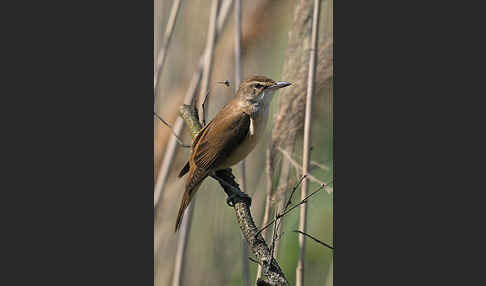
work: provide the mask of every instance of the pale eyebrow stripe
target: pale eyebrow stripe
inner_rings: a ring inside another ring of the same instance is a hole
[[[255,84],[259,83],[257,84],[268,85],[273,85],[273,83],[271,82],[264,82],[256,81],[252,81],[247,84]]]

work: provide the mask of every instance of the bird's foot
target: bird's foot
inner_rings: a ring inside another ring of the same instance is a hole
[[[212,177],[219,181],[220,184],[223,188],[228,197],[225,202],[231,207],[234,207],[236,203],[240,202],[244,202],[251,206],[251,197],[247,194],[241,191],[238,185],[235,181],[235,177],[232,173],[230,168],[226,169],[220,170],[219,171],[210,173]]]
[[[234,190],[233,194],[232,194],[226,199],[226,203],[231,207],[234,207],[236,203],[240,202],[244,202],[251,206],[251,197],[247,194],[238,190],[239,191]]]

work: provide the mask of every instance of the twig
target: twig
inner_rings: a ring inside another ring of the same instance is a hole
[[[203,112],[202,117],[203,123],[202,121],[203,126],[207,125],[206,124],[207,103],[211,90],[213,90],[215,85],[213,85],[206,93],[202,102],[202,112]],[[230,82],[227,80],[223,82],[216,82],[216,84],[223,84],[227,86],[228,87],[230,86]]]
[[[331,160],[330,159],[326,160],[322,162],[317,162],[312,160],[310,161],[310,165],[313,166],[320,168],[323,170],[329,170],[329,167],[323,164],[323,163]]]
[[[307,203],[307,200],[316,193],[330,184],[329,182],[328,184],[324,184],[319,187],[313,192],[307,196],[298,203],[282,213],[277,215],[277,218],[273,220],[269,223],[260,229],[257,233],[258,234],[259,234],[264,230],[270,226],[277,220],[286,215],[294,209],[299,206],[303,204]]]
[[[176,286],[180,285],[183,275],[183,268],[185,257],[185,250],[187,246],[188,236],[189,238],[189,232],[192,222],[192,216],[194,209],[195,205],[195,201],[194,199],[190,205],[189,205],[185,215],[183,219],[177,243],[177,248],[175,258],[174,268],[174,272],[172,280],[172,286]]]
[[[274,252],[276,237],[278,228],[280,227],[280,220],[277,219],[278,210],[276,208],[275,213],[275,220],[278,221],[274,224],[274,228],[272,234],[271,252],[272,259],[274,256]]]
[[[230,87],[231,84],[229,80],[225,80],[224,82],[218,82],[216,83],[227,85],[225,86]]]
[[[177,141],[178,144],[182,147],[186,148],[190,148],[192,146],[184,144],[179,136],[174,132],[173,127],[169,124],[160,116],[155,112],[154,111],[154,115],[164,124],[170,129],[171,129],[172,134],[176,137]]]
[[[284,208],[284,212],[292,202],[292,198],[294,194],[298,187],[307,176],[305,173],[294,187]]]
[[[242,16],[241,7],[241,0],[235,0],[235,5],[234,9],[235,15],[235,86],[234,88],[236,93],[238,87],[242,80],[242,76],[241,55],[241,14]]]
[[[272,236],[272,256],[275,254],[275,250],[277,246],[277,238],[279,238],[282,234],[281,235],[281,230],[282,220],[284,216],[279,216],[277,219],[277,211],[276,209],[276,214],[274,226]],[[292,198],[294,194],[298,187],[302,182],[305,179],[306,175],[303,175],[301,178],[293,188],[291,193],[287,202],[283,208],[283,213],[286,213],[285,212],[290,205],[292,201]]]
[[[286,160],[282,162],[281,167],[281,174],[279,180],[279,186],[280,186],[276,191],[274,196],[281,195],[279,194],[283,193],[282,198],[276,207],[279,209],[283,209],[284,207],[285,202],[287,194],[285,190],[289,187],[286,186],[294,185],[295,183],[294,181],[290,182],[289,177],[290,169],[290,165],[288,161],[289,160]],[[280,240],[277,240],[275,244],[274,256],[278,258],[278,255],[280,247]],[[270,165],[274,162],[272,157],[274,154],[271,150],[270,161],[271,159]],[[282,235],[281,234],[281,229],[278,229],[278,236]],[[284,217],[279,220],[283,223]]]
[[[181,2],[181,0],[174,0],[171,9],[169,18],[164,35],[162,46],[158,53],[157,60],[157,64],[155,69],[154,78],[154,96],[155,96],[159,80],[165,61],[167,52],[172,36],[175,24],[178,14]]]
[[[323,170],[329,170],[329,167],[323,164],[331,160],[329,159],[328,159],[321,162],[317,162],[312,160],[310,160],[311,170],[313,166],[314,167],[317,167]],[[293,154],[293,156],[297,158],[302,159],[302,156],[301,156],[297,154]]]
[[[294,232],[296,232],[306,236],[323,245],[326,247],[331,249],[333,250],[335,249],[331,246],[327,244],[312,236],[311,235],[298,230],[294,230]]]
[[[318,32],[319,26],[320,4],[320,0],[315,0],[313,9],[312,40],[309,63],[309,68],[305,114],[303,154],[302,171],[305,175],[308,173],[310,157],[310,150],[312,107],[312,99],[315,92],[315,79],[317,56]],[[296,286],[304,286],[304,268],[305,246],[305,240],[303,236],[299,236],[299,256],[296,269]],[[307,225],[307,205],[302,205],[300,208],[299,225],[299,230],[305,233]],[[308,181],[305,179],[302,185],[301,197],[306,197],[308,190]]]
[[[273,257],[276,244],[276,243],[281,236],[281,234],[279,234],[281,230],[282,220],[284,216],[284,215],[277,217],[277,209],[275,212],[275,221],[272,236],[272,242],[271,247],[272,257]],[[296,185],[294,187],[288,200],[283,209],[283,213],[286,213],[285,212],[290,205],[294,194],[298,187],[306,177],[306,175],[303,175]]]
[[[291,164],[301,171],[303,170],[303,166],[302,168],[287,152],[279,147],[276,148],[289,160]],[[316,183],[320,184],[324,184],[325,183],[316,178],[310,174],[306,174],[310,180]],[[304,171],[303,173],[305,174]]]
[[[264,225],[269,222],[268,221],[269,214],[270,210],[272,191],[273,190],[272,185],[273,183],[272,176],[271,160],[270,155],[271,157],[270,145],[267,149],[266,156],[266,172],[267,186],[265,204],[265,208],[263,220],[262,224]],[[263,232],[262,236],[266,237],[266,236],[265,232]]]
[[[241,283],[245,286],[250,286],[250,276],[249,263],[247,259],[244,258],[248,257],[243,255],[248,255],[248,246],[246,240],[242,237],[240,241],[242,258],[242,279],[243,283]]]
[[[296,179],[289,179],[288,182],[283,185],[277,187],[277,190],[273,192],[272,198],[271,200],[280,200],[279,209],[283,209],[286,199],[287,199],[286,194],[286,190],[290,188],[289,187],[290,185],[294,185],[297,181]]]
[[[275,253],[275,249],[278,249],[277,243],[282,235],[283,235],[283,232],[281,232],[281,226],[283,222],[283,218],[284,216],[283,215],[277,219],[274,225],[274,227],[272,237],[272,257]],[[301,178],[293,188],[291,193],[287,202],[283,208],[283,212],[285,212],[292,202],[292,199],[294,194],[298,187],[306,177],[304,174]]]
[[[216,40],[217,20],[217,14],[220,0],[213,0],[211,5],[209,25],[207,37],[206,42],[206,50],[205,61],[203,69],[202,79],[199,100],[201,103],[200,120],[204,126],[206,125],[207,109],[207,104],[209,89],[209,84],[212,71],[213,57],[215,44]]]
[[[271,257],[271,253],[263,238],[254,223],[249,207],[250,207],[248,201],[244,200],[240,200],[235,203],[234,208],[236,217],[241,231],[245,239],[253,253],[256,257],[259,263],[263,265],[263,273],[266,278],[266,283],[269,285],[289,285],[289,284],[276,260]],[[234,181],[234,176],[231,171],[231,169],[217,171],[217,176],[220,184],[228,195],[233,194],[239,188],[238,184]],[[197,134],[199,123],[193,112],[190,111],[191,107],[184,104],[181,109],[187,124],[190,128],[196,132],[192,133],[194,138]]]
[[[272,177],[270,161],[270,149],[271,145],[267,148],[266,157],[266,165],[267,185],[267,189],[265,201],[264,215],[263,218],[262,225],[266,225],[268,222],[270,210],[270,204],[272,193]],[[262,270],[262,268],[260,264],[257,268],[257,272],[256,277],[257,281],[261,276]],[[266,231],[264,231],[263,233],[262,231],[262,235],[266,240]],[[274,249],[274,247],[271,248]]]
[[[205,95],[203,101],[202,99],[202,104],[201,113],[202,115],[200,119],[202,121],[202,125],[205,126],[206,126],[206,122],[207,108],[207,101],[209,97],[210,91],[209,89],[208,89]]]
[[[163,193],[174,158],[177,145],[177,138],[174,136],[169,140],[156,182],[154,190],[154,208],[156,208],[159,202],[161,194]],[[196,93],[197,88],[200,82],[206,55],[206,50],[200,57],[199,65],[195,72],[194,72],[184,99],[184,104],[190,105],[193,103]],[[223,4],[219,12],[216,39],[218,39],[226,22],[233,0],[226,0]],[[178,117],[173,128],[174,132],[179,136],[181,135],[184,125],[184,120],[180,117]]]

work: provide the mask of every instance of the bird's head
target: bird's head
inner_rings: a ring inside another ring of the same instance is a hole
[[[250,105],[259,106],[264,106],[270,102],[275,91],[281,88],[291,85],[291,83],[283,81],[277,82],[271,79],[264,76],[251,76],[240,84],[237,95],[242,103]]]

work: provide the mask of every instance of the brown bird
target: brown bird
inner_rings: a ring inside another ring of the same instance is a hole
[[[252,76],[241,83],[236,95],[198,134],[193,141],[192,148],[192,153],[188,161],[179,173],[179,178],[188,173],[185,190],[178,214],[175,227],[176,233],[179,228],[184,212],[203,180],[208,176],[219,170],[226,169],[238,163],[246,157],[254,148],[263,134],[268,118],[270,102],[274,92],[278,89],[291,85],[289,82],[278,82],[263,76]]]

